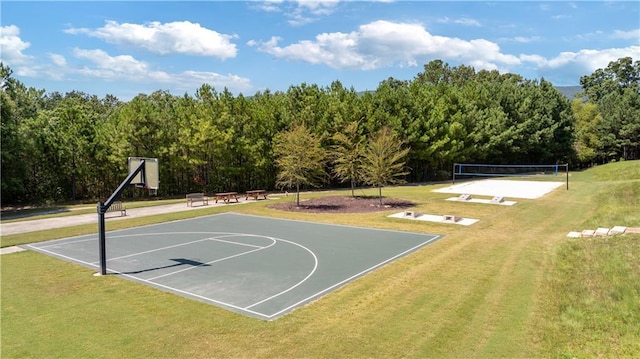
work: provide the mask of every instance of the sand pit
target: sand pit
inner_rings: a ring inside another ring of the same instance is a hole
[[[498,196],[513,198],[534,199],[539,198],[559,187],[564,185],[564,182],[521,181],[509,180],[503,180],[487,179],[489,180],[471,181],[453,185],[435,190],[434,192],[444,193],[467,194],[493,197]]]

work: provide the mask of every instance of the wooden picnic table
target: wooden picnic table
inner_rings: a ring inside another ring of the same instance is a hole
[[[222,193],[216,193],[215,196],[216,197],[215,201],[217,204],[218,200],[222,200],[226,203],[230,203],[231,198],[236,200],[236,202],[239,202],[238,196],[237,192],[226,192]]]
[[[258,200],[261,195],[266,201],[268,195],[266,191],[267,190],[251,190],[246,192],[246,201],[250,197],[254,198],[254,200]]]

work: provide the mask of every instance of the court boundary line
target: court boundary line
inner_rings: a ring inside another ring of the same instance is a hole
[[[266,314],[243,308],[235,305],[210,298],[201,295],[165,285],[160,283],[152,282],[142,278],[111,269],[107,267],[108,271],[113,274],[117,274],[132,279],[130,280],[146,283],[152,287],[159,287],[171,292],[181,293],[184,295],[194,297],[206,302],[235,309],[241,312],[247,312],[263,318],[270,319]],[[38,247],[33,247],[30,245],[25,245],[36,252],[45,252],[55,257],[67,259],[69,261],[73,263],[80,263],[95,268],[99,268],[98,265],[71,257],[45,249]]]
[[[115,236],[109,238],[119,238],[163,234],[208,234],[217,233],[232,236],[242,235],[267,238],[277,241],[281,241],[304,248],[314,257],[316,263],[312,272],[301,281],[289,288],[263,300],[244,307],[222,301],[152,281],[157,278],[145,279],[109,268],[109,272],[157,287],[173,292],[180,293],[210,303],[234,309],[241,313],[249,313],[268,320],[286,313],[340,286],[345,284],[416,250],[440,239],[445,236],[419,232],[415,232],[338,224],[255,215],[228,211],[172,221],[151,224],[114,230],[107,232],[113,234],[119,232],[154,226],[161,226],[178,222],[185,222],[227,215],[242,217],[252,217],[266,219],[335,227],[339,227],[407,234],[432,237],[425,241],[336,283],[270,315],[249,309],[266,302],[294,289],[306,281],[317,270],[318,262],[315,253],[302,245],[291,241],[257,234],[244,234],[228,232],[165,232],[149,234],[144,233]],[[54,239],[55,243],[40,247],[30,244],[24,245],[35,251],[40,251],[51,254],[55,257],[64,258],[72,262],[83,264],[96,269],[98,265],[47,250],[46,248],[57,245],[64,245],[96,240],[94,237],[61,243],[56,243],[76,237],[94,236],[94,234],[85,235]],[[231,257],[247,254],[267,248],[267,247],[237,254]],[[175,246],[180,246],[213,239],[206,238],[199,240]],[[240,242],[227,241],[232,244],[245,245]]]
[[[190,221],[208,217],[212,217],[216,216],[223,215],[230,212],[222,212],[220,213],[216,213],[193,217],[181,219],[171,220],[165,222],[161,222],[129,227],[110,230],[107,230],[107,234],[135,229],[140,229],[153,226],[159,226],[167,224],[179,222]],[[67,237],[48,240],[45,242],[54,242],[61,241],[77,237],[83,237],[93,235],[93,234],[87,234]],[[19,246],[27,246],[43,242],[39,242],[21,245]],[[84,241],[93,239],[97,239],[95,238],[80,240],[78,241]],[[45,248],[43,247],[36,247],[39,248]],[[69,226],[64,228],[70,228]],[[192,233],[198,233],[197,231]],[[155,214],[151,216],[156,216]]]
[[[329,226],[352,228],[368,230],[393,232],[398,233],[425,235],[430,236],[434,236],[435,234],[421,232],[405,231],[390,229],[358,226],[320,222],[316,222],[308,220],[289,219],[285,218],[273,217],[261,215],[247,214],[236,212],[230,210],[230,211],[188,218],[169,221],[165,222],[155,223],[132,227],[111,230],[107,230],[107,234],[135,229],[139,229],[154,226],[160,226],[173,223],[191,221],[210,217],[214,217],[227,215],[251,217],[275,220],[314,224]],[[60,241],[76,237],[84,237],[94,234],[85,234],[87,235],[74,236],[56,239],[53,239],[46,242],[55,241]],[[213,233],[211,232],[180,232],[183,233],[195,234],[200,233]],[[96,240],[95,238],[91,238],[89,239],[78,240],[80,241]],[[124,235],[127,236],[135,236],[133,235]],[[218,232],[222,234],[226,232]],[[125,236],[117,236],[121,238]]]
[[[231,215],[251,217],[294,222],[320,225],[327,226],[361,229],[366,230],[381,231],[397,233],[410,234],[420,235],[427,236],[443,236],[429,233],[418,232],[397,230],[395,229],[390,229],[371,227],[356,226],[350,225],[338,224],[322,222],[315,222],[307,220],[292,219],[273,217],[259,215],[239,213],[238,212],[228,211],[230,212],[220,213],[220,215],[226,214]],[[386,216],[383,218],[387,218]]]
[[[81,235],[50,240],[22,245],[23,246],[31,245],[36,248],[45,248],[60,245],[58,242],[75,238],[83,238],[85,239],[79,239],[62,243],[64,245],[97,240],[97,237],[84,238],[88,236],[92,236],[95,234],[84,234],[86,235]],[[114,239],[130,237],[137,237],[161,234],[217,234],[233,236],[239,233],[225,232],[217,232],[187,231],[185,232],[159,232],[149,233],[131,234],[110,236],[106,239]],[[154,225],[147,225],[146,226],[132,227],[116,230],[119,231],[130,230]],[[248,236],[255,236],[268,237],[266,236],[251,234],[242,234]],[[50,242],[57,242],[46,245],[36,246],[41,243],[48,243]],[[156,225],[160,225],[164,223],[157,223]],[[199,219],[204,217],[195,217]],[[110,230],[107,234],[112,233]],[[164,222],[169,223],[171,222]]]
[[[242,307],[210,298],[183,290],[174,288],[160,283],[153,282],[124,273],[115,272],[125,277],[131,278],[133,280],[137,281],[141,281],[147,283],[151,286],[155,286],[163,288],[169,291],[173,291],[197,298],[198,298],[206,302],[212,303],[228,307],[233,308],[241,312],[243,311],[251,313],[262,317],[266,317],[266,315],[262,313],[256,312],[251,310],[243,309]],[[224,309],[223,307],[219,309]]]
[[[242,237],[240,236],[267,238],[273,242],[267,246],[260,247],[244,243],[220,240],[213,237],[204,238],[179,244],[157,248],[127,255],[108,259],[109,261],[132,257],[145,254],[207,241],[217,241],[240,246],[256,247],[254,249],[204,263],[205,264],[210,264],[227,260],[266,249],[271,247],[280,241],[302,248],[310,254],[314,261],[313,269],[301,280],[287,288],[268,297],[244,307],[224,302],[188,291],[159,283],[155,280],[200,267],[201,265],[186,268],[151,278],[141,278],[137,276],[109,268],[108,269],[109,273],[115,274],[161,287],[167,290],[181,293],[214,303],[257,315],[269,319],[273,316],[252,310],[250,308],[269,301],[286,293],[301,285],[309,279],[317,270],[319,261],[315,253],[310,249],[299,243],[279,238],[268,236],[252,234],[225,232],[160,232],[156,233],[133,234],[111,237],[112,238],[120,238],[159,235],[168,235],[189,233],[190,234],[210,234],[219,233],[224,237]],[[76,263],[82,263],[97,268],[100,266],[95,262],[89,262],[45,249],[54,246],[65,246],[88,241],[89,239],[70,241],[63,243],[55,243],[50,245],[39,247],[28,245],[31,249],[36,251],[40,250],[57,257],[61,257]],[[74,238],[70,237],[65,239]]]
[[[285,313],[293,308],[299,307],[301,304],[319,297],[324,293],[345,284],[370,272],[385,265],[386,264],[394,260],[425,246],[442,238],[444,236],[438,235],[434,235],[434,237],[422,243],[383,261],[337,283],[299,301],[269,316],[269,319]]]
[[[204,301],[236,309],[240,312],[245,312],[253,314],[266,319],[270,319],[279,313],[270,315],[249,309],[254,306],[265,302],[283,294],[291,290],[300,285],[310,278],[316,270],[318,265],[318,261],[314,252],[300,244],[290,241],[278,238],[267,236],[259,236],[262,237],[269,238],[275,241],[271,246],[275,244],[275,242],[282,241],[301,247],[311,253],[315,261],[313,270],[305,278],[289,288],[263,300],[246,307],[240,307],[236,305],[225,302],[187,291],[152,281],[154,279],[146,279],[118,271],[109,269],[110,272],[115,273],[130,278],[135,281],[141,281],[147,283],[152,286],[157,286],[165,289],[169,291],[173,291],[197,298],[198,298]],[[261,250],[266,248],[260,248],[229,257],[235,257],[241,255],[250,253]]]

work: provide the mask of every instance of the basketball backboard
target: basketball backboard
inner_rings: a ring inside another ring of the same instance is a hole
[[[144,160],[145,164],[144,172],[141,172],[136,175],[130,183],[138,187],[141,187],[152,190],[157,190],[159,187],[158,158],[132,157],[128,157],[128,170],[130,174],[139,166],[140,162]]]

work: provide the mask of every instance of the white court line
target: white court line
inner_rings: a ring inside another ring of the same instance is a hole
[[[54,256],[55,257],[59,257],[64,258],[72,262],[75,262],[87,265],[93,267],[99,267],[95,264],[90,262],[88,262],[71,257],[64,255],[51,251],[41,248],[43,247],[38,247],[29,244],[25,246],[37,252],[40,251],[48,253]]]
[[[136,256],[149,253],[160,251],[168,249],[173,248],[184,246],[192,244],[209,240],[211,238],[206,238],[202,239],[169,246],[157,248],[150,250],[134,253],[118,257],[110,258],[106,259],[109,261],[117,260]],[[98,262],[93,262],[96,263],[100,263]]]
[[[242,311],[248,312],[268,319],[268,317],[262,313],[244,309],[244,308],[231,304],[217,300],[212,299],[204,296],[183,290],[172,287],[158,283],[149,281],[135,276],[120,272],[116,271],[111,272],[139,281],[146,283],[152,286],[160,287],[170,291],[181,293],[185,295],[194,297],[203,300],[203,301],[215,304],[232,308]]]
[[[249,313],[267,319],[271,319],[302,304],[360,276],[392,261],[416,249],[426,245],[442,237],[440,236],[435,236],[430,239],[405,251],[379,263],[352,276],[303,299],[273,314],[269,315],[249,309],[290,291],[297,287],[309,279],[316,272],[318,265],[318,259],[312,251],[305,247],[294,242],[280,239],[275,239],[299,246],[310,252],[314,256],[315,264],[313,270],[303,279],[288,289],[246,307],[240,307],[236,305],[217,300],[187,291],[168,286],[132,275],[108,268],[109,272],[116,274],[171,291],[193,297],[209,303],[235,309],[241,312]],[[219,216],[227,214],[238,216],[256,217],[265,219],[289,221],[339,227],[357,228],[370,230],[403,233],[408,234],[428,235],[423,233],[362,227],[345,225],[340,225],[299,220],[294,220],[226,212],[192,219],[186,219],[180,221],[186,221],[208,217]],[[97,268],[97,265],[43,249],[48,246],[39,247],[27,245],[30,249],[38,250],[73,261]],[[220,232],[167,232],[166,234],[207,234],[218,233],[231,236],[240,235],[236,233]],[[118,236],[111,236],[108,238],[137,237],[135,236],[157,235],[157,234],[134,234]],[[74,243],[91,240],[95,240],[95,237],[89,239],[79,240],[62,244]],[[246,245],[237,242],[225,241],[233,244]],[[249,236],[262,237],[274,239],[270,237],[254,235],[247,235]],[[238,255],[247,254],[254,251],[244,252]],[[158,224],[147,225],[150,226],[157,226]],[[205,240],[216,240],[207,238]],[[122,231],[127,229],[117,230]]]
[[[406,231],[390,229],[358,226],[339,224],[309,221],[305,220],[300,220],[283,218],[271,217],[249,214],[240,213],[232,212],[224,212],[219,215],[230,215],[243,217],[248,217],[263,218],[261,219],[284,221],[301,223],[324,226],[337,227],[360,229],[364,230],[379,231],[395,233],[410,234],[414,234],[424,236],[432,236],[432,234],[417,232]]]
[[[304,278],[300,281],[286,290],[280,292],[276,294],[264,299],[249,306],[245,307],[245,310],[255,306],[263,303],[277,297],[290,291],[297,287],[306,281],[316,272],[318,265],[318,259],[314,252],[306,247],[300,244],[290,241],[282,239],[278,239],[278,240],[292,244],[300,247],[307,251],[311,254],[314,259],[314,266],[310,273]]]
[[[199,265],[181,269],[173,272],[168,273],[147,279],[147,280],[151,281],[179,273],[189,270],[194,269],[198,267],[215,263],[241,256],[247,254],[262,250],[269,248],[275,244],[277,240],[273,238],[264,236],[259,236],[263,238],[268,238],[272,240],[272,243],[269,245],[264,247],[252,246],[257,248],[251,250],[226,257],[207,262]],[[223,241],[229,243],[233,243],[235,242]],[[240,244],[239,242],[235,244]]]
[[[253,237],[268,238],[273,240],[273,238],[271,237],[259,235],[247,234],[227,234],[229,235],[225,235],[218,237],[212,237],[207,239],[209,240],[216,241],[226,243],[256,248],[266,248],[263,246],[254,245],[238,242],[222,240],[218,238],[231,237]]]
[[[230,237],[239,235],[237,233],[221,232],[161,232],[157,233],[145,233],[131,234],[115,236],[107,236],[106,240],[133,237],[139,237],[155,235],[164,235],[187,234],[220,234],[221,237],[228,236]],[[46,248],[55,246],[59,246],[70,245],[83,242],[95,241],[99,238],[93,237],[85,239],[68,240],[76,237],[68,237],[59,239],[47,241],[46,243],[57,242],[45,245],[30,244],[30,246],[33,245],[33,248]],[[241,245],[241,243],[233,242],[229,242]],[[88,235],[83,235],[78,237],[84,237]],[[255,236],[257,235],[250,234],[249,236]],[[127,229],[118,230],[118,231],[128,230]],[[141,228],[140,226],[135,228]],[[248,244],[244,245],[252,246]]]
[[[70,241],[69,242],[68,239],[73,238],[74,237],[67,237],[69,238],[64,238],[56,240],[52,240],[53,242],[57,242],[68,240],[62,243],[53,243],[45,245],[39,246],[33,246],[36,248],[46,248],[56,246],[79,243],[84,242],[97,240],[97,237],[94,237],[85,239],[81,239]],[[51,241],[47,241],[48,244]]]
[[[171,291],[194,297],[207,302],[236,309],[236,310],[250,313],[268,319],[269,317],[262,313],[243,308],[236,305],[213,299],[197,294],[176,288],[147,280],[106,267],[108,272],[130,278],[134,280],[146,283],[151,286],[159,287]],[[25,245],[33,250],[45,252],[56,257],[64,258],[72,262],[80,263],[92,267],[98,268],[99,266],[93,263],[88,262],[64,255],[38,247],[30,245]]]
[[[331,290],[358,277],[390,262],[410,252],[428,244],[442,237],[438,235],[425,242],[424,242],[382,262],[375,265],[356,274],[325,289],[316,293],[289,306],[271,315],[268,315],[267,318],[270,319],[280,314],[298,306],[305,302],[321,295],[326,292]]]

